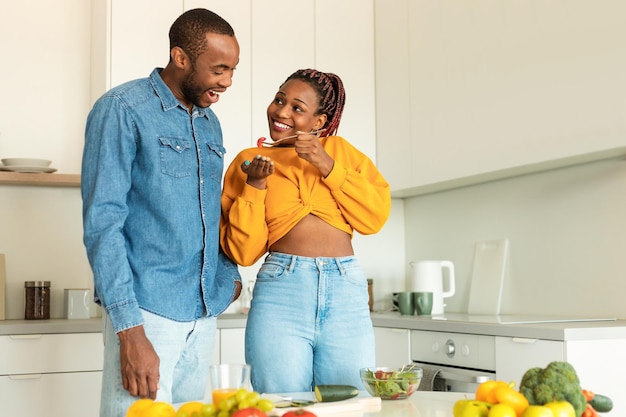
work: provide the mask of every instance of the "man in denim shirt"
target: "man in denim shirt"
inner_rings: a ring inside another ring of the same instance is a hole
[[[88,117],[82,167],[84,241],[94,277],[95,299],[104,309],[104,336],[105,350],[101,408],[101,416],[123,416],[138,396],[176,403],[203,398],[208,378],[208,368],[215,341],[216,319],[240,293],[241,281],[237,268],[219,249],[219,227],[221,184],[224,151],[221,128],[217,117],[209,108],[232,83],[233,72],[239,60],[239,46],[232,28],[224,19],[205,9],[193,9],[180,16],[170,28],[170,59],[165,69],[157,68],[146,78],[132,81],[112,89],[97,101]]]

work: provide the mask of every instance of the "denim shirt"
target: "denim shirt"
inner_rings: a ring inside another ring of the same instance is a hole
[[[215,113],[208,108],[193,107],[191,114],[175,97],[160,76],[161,68],[155,68],[148,78],[136,80],[111,89],[96,102],[87,119],[82,166],[81,189],[83,201],[84,242],[94,278],[94,300],[107,310],[116,332],[143,324],[140,308],[174,321],[192,321],[204,316],[216,316],[223,312],[232,301],[235,291],[235,281],[241,279],[236,266],[219,250],[220,195],[224,152],[221,127]]]

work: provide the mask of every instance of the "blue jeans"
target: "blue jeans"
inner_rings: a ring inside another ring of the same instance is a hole
[[[366,277],[355,257],[327,258],[309,258],[272,252],[266,259],[257,275],[251,306],[247,321],[245,345],[247,363],[252,365],[252,385],[255,391],[265,393],[310,391],[316,384],[348,384],[363,390],[359,374],[359,368],[375,366],[375,350],[373,329],[369,309]]]
[[[142,310],[145,332],[160,358],[160,376],[157,400],[173,403],[182,403],[187,401],[204,399],[209,373],[210,362],[215,342],[216,317],[206,317],[190,322],[176,322]],[[104,327],[103,331],[104,343],[104,362],[100,413],[100,417],[124,417],[129,406],[139,398],[130,395],[123,387],[121,377],[118,336],[114,333],[110,319],[105,313],[103,317]]]

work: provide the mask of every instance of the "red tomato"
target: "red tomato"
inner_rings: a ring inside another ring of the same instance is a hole
[[[283,414],[283,417],[317,417],[316,414],[301,408],[296,410],[290,411]]]
[[[249,407],[238,410],[231,415],[231,417],[267,417],[267,414],[261,410],[255,407]]]

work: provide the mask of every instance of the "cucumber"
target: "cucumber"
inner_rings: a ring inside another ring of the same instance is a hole
[[[609,397],[599,394],[595,394],[593,398],[587,402],[592,406],[595,411],[599,412],[604,413],[611,411],[613,407],[613,402]]]
[[[344,400],[349,399],[355,397],[359,394],[359,390],[356,387],[348,385],[316,385],[314,389],[316,398],[318,402],[331,402]]]

